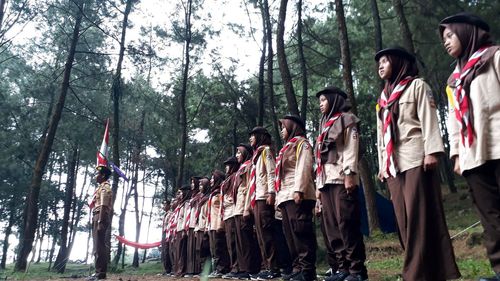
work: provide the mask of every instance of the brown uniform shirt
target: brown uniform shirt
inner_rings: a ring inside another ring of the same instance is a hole
[[[423,165],[424,156],[444,151],[444,149],[437,118],[436,108],[430,87],[424,80],[416,77],[404,91],[399,100],[399,115],[397,121],[397,129],[400,137],[395,141],[395,148],[393,152],[399,173],[411,169]],[[377,132],[379,167],[379,171],[384,171],[384,177],[388,177],[386,170],[387,156],[383,142],[382,127],[382,122],[377,115]]]

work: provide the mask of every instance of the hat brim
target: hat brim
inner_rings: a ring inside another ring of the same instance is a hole
[[[457,23],[464,23],[473,25],[478,27],[488,32],[490,31],[490,28],[488,24],[479,17],[475,15],[467,13],[460,13],[455,15],[454,15],[444,18],[440,23],[440,27],[444,24]],[[445,29],[440,29],[441,33]]]
[[[398,47],[394,48],[388,48],[381,50],[375,54],[375,58],[374,56],[375,61],[379,61],[379,60],[382,56],[389,55],[394,55],[400,57],[402,57],[410,61],[411,62],[415,62],[416,60],[415,56],[414,56],[407,51],[401,48],[396,48]]]

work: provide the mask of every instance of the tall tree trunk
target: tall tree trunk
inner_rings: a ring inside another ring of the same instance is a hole
[[[294,114],[299,115],[298,105],[297,103],[292,80],[286,56],[285,49],[284,37],[285,27],[286,13],[288,0],[281,0],[280,5],[277,28],[276,43],[278,63],[285,92],[286,96],[288,109],[290,113]]]
[[[307,120],[307,115],[308,93],[308,74],[306,65],[306,61],[304,53],[304,45],[302,35],[303,21],[302,19],[303,1],[299,0],[297,4],[298,16],[297,28],[298,52],[301,72],[302,80],[302,88],[301,113],[301,117],[304,121]]]
[[[263,27],[262,44],[261,55],[259,63],[258,84],[259,93],[258,98],[258,108],[257,125],[262,127],[264,123],[265,109],[265,78],[264,80],[265,72],[266,49],[267,43],[266,20],[264,15],[262,11],[262,23]]]
[[[16,204],[17,200],[16,196],[13,196],[10,201],[9,206],[9,218],[8,223],[4,231],[4,237],[2,251],[2,257],[0,261],[0,269],[5,269],[6,263],[7,254],[9,246],[9,236],[11,235],[12,231],[12,226],[13,226],[16,219]]]
[[[54,264],[54,269],[59,273],[64,273],[67,261],[69,255],[68,248],[68,239],[69,221],[71,209],[73,198],[74,182],[76,173],[75,168],[77,160],[78,150],[78,146],[74,145],[71,157],[68,162],[68,172],[66,185],[65,196],[63,211],[63,217],[61,231],[60,247]]]
[[[151,229],[152,214],[155,204],[154,204],[155,202],[154,197],[153,197],[149,214],[148,224],[147,233],[147,237],[149,237],[150,227]],[[157,192],[159,181],[160,176],[158,175],[156,178],[154,193],[152,194],[156,194]],[[146,259],[146,256],[147,250],[145,250],[143,256],[142,263],[144,263]]]
[[[403,40],[403,46],[411,53],[415,54],[415,50],[412,38],[412,34],[410,30],[408,22],[405,15],[403,6],[401,0],[393,0],[393,6],[397,16],[400,28],[400,30]]]
[[[128,188],[125,193],[125,187],[122,197],[122,201],[118,225],[118,232],[120,236],[125,236],[124,227],[125,229],[126,207],[127,205],[131,195],[132,189],[131,185],[129,185]],[[122,244],[118,242],[116,254],[113,259],[112,263],[113,267],[117,268],[120,259],[124,250],[123,244]]]
[[[377,52],[382,49],[383,45],[382,35],[382,31],[380,17],[377,1],[378,0],[370,0],[372,16],[374,27],[375,32],[374,33],[375,41],[374,39],[375,47],[375,51]]]
[[[269,97],[272,121],[274,129],[275,143],[279,146],[281,146],[281,140],[276,111],[275,101],[274,96],[274,72],[273,61],[274,53],[272,45],[272,23],[269,8],[268,0],[261,0],[260,3],[262,12],[265,22],[267,49],[267,93]]]
[[[84,195],[88,193],[88,189],[85,188],[87,182],[88,174],[88,166],[86,166],[84,176],[84,178],[81,191],[78,197],[79,198],[74,197],[74,201],[73,206],[77,206],[73,210],[73,220],[72,218],[73,223],[71,225],[71,234],[68,245],[69,253],[72,249],[74,244],[77,231],[80,220],[82,217],[82,211],[85,204],[79,203],[80,202],[84,202]],[[76,171],[78,171],[78,167],[77,166]]]
[[[125,9],[123,15],[119,54],[116,69],[113,80],[112,90],[113,104],[113,128],[112,132],[113,146],[112,155],[113,153],[113,161],[116,166],[120,166],[119,144],[120,110],[120,101],[122,93],[121,82],[121,72],[125,49],[125,44],[126,32],[128,25],[128,18],[132,8],[132,5],[138,0],[127,0]],[[117,173],[113,173],[112,192],[113,196],[112,205],[113,207],[116,200],[116,196],[119,182],[119,176]],[[111,235],[111,226],[106,233],[106,239],[110,245]],[[111,216],[110,226],[112,224],[113,216]],[[121,250],[121,244],[119,244],[118,251]],[[118,252],[116,256],[119,256]]]
[[[185,6],[184,17],[185,22],[184,33],[184,57],[182,77],[182,87],[179,96],[180,101],[179,105],[180,111],[180,123],[181,127],[180,146],[181,146],[178,165],[176,181],[176,187],[180,187],[182,185],[184,178],[184,166],[186,149],[188,137],[187,132],[188,127],[187,120],[186,103],[187,91],[187,85],[189,77],[190,59],[190,54],[192,35],[192,26],[191,22],[192,10],[192,0],[188,0]]]
[[[341,55],[343,78],[344,86],[352,104],[352,112],[357,115],[357,105],[354,93],[352,74],[352,67],[348,37],[343,5],[342,0],[335,0],[335,8],[339,32],[339,36],[341,51]],[[375,198],[375,191],[373,179],[368,163],[365,157],[361,155],[359,162],[359,172],[363,184],[368,218],[369,227],[372,232],[380,229],[378,215]],[[365,151],[361,147],[359,151]]]
[[[75,55],[76,46],[79,38],[80,26],[83,16],[83,6],[81,1],[77,2],[78,8],[70,46],[65,66],[60,95],[57,103],[52,114],[46,138],[44,139],[42,148],[38,156],[29,189],[29,193],[26,202],[26,207],[23,216],[23,236],[21,237],[18,255],[15,265],[15,271],[19,271],[26,270],[27,266],[27,258],[31,251],[34,238],[37,226],[38,212],[38,202],[41,183],[42,179],[49,156],[51,152],[53,143],[64,105],[69,85],[71,72]]]
[[[139,243],[141,224],[142,226],[142,214],[140,217],[139,213],[138,190],[137,184],[138,182],[138,175],[140,164],[140,152],[142,151],[144,128],[144,124],[146,112],[147,111],[143,110],[141,117],[140,125],[138,134],[138,138],[135,149],[133,160],[136,164],[136,167],[134,172],[134,176],[133,180],[136,181],[132,184],[134,187],[134,203],[136,222],[136,237],[135,241]],[[132,267],[139,267],[139,259],[138,248],[134,248],[134,253]]]

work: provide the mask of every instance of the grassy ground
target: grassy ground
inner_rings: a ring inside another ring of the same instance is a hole
[[[403,253],[401,249],[397,235],[377,233],[366,239],[367,255],[367,265],[371,281],[388,281],[400,280],[400,273],[402,266]],[[482,228],[478,225],[452,240],[459,268],[463,278],[458,280],[476,280],[480,276],[487,276],[492,274],[481,239]],[[465,187],[460,187],[458,193],[452,194],[444,192],[444,203],[447,221],[451,236],[452,236],[479,220],[472,206],[471,200]],[[28,273],[13,273],[11,264],[6,270],[0,272],[0,280],[82,280],[93,270],[87,265],[68,264],[66,271],[63,275],[47,271],[48,264],[32,264]],[[167,280],[170,278],[157,276],[157,274],[163,271],[159,262],[141,264],[139,270],[128,266],[113,273],[108,276],[109,280],[129,281],[142,280]],[[318,265],[318,273],[326,272],[327,266],[324,257],[323,239],[319,238]]]

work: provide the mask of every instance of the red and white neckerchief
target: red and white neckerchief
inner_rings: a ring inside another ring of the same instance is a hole
[[[250,178],[250,188],[249,190],[250,202],[252,209],[255,205],[256,201],[256,162],[258,158],[266,147],[267,146],[260,146],[254,153],[254,154],[251,161],[253,165],[252,166]]]
[[[323,166],[321,162],[321,151],[323,143],[324,140],[328,132],[333,125],[342,115],[342,113],[336,113],[324,124],[322,129],[321,132],[317,138],[317,142],[316,159],[316,183],[320,183],[322,178],[323,172]]]
[[[452,75],[456,82],[455,86],[456,86],[453,97],[454,99],[453,107],[454,105],[455,117],[459,123],[460,129],[460,133],[463,145],[471,146],[474,140],[474,130],[471,118],[470,117],[470,107],[469,103],[470,101],[465,90],[464,91],[463,84],[464,78],[468,75],[475,65],[481,58],[484,53],[488,50],[489,46],[479,48],[476,52],[474,52],[465,65],[461,71],[459,68],[458,63]]]
[[[89,202],[89,207],[91,211],[95,206],[95,201],[97,193],[98,187],[94,192],[92,197],[90,201]]]
[[[220,192],[221,203],[220,212],[221,218],[223,221],[224,209],[224,195],[223,191],[225,187],[225,185],[229,183],[231,175],[230,175],[222,182]]]
[[[292,144],[296,143],[299,139],[299,137],[294,137],[288,141],[281,149],[276,159],[275,178],[275,182],[274,186],[276,192],[279,192],[281,188],[281,182],[280,173],[282,165],[282,158],[284,154]]]
[[[213,197],[215,197],[217,193],[221,192],[218,190],[215,191],[210,194],[210,196],[208,202],[208,208],[207,221],[209,228],[211,225],[211,215],[212,201]]]
[[[383,126],[382,130],[383,140],[383,144],[385,147],[387,159],[386,166],[386,171],[389,177],[395,177],[398,170],[396,162],[393,154],[394,148],[394,142],[392,132],[392,117],[390,113],[390,108],[400,97],[403,93],[407,85],[415,78],[411,77],[403,79],[399,82],[393,90],[388,98],[386,91],[382,91],[380,99],[378,101],[381,110],[383,110]]]
[[[189,200],[191,201],[187,202],[185,209],[186,213],[187,213],[185,218],[184,229],[187,230],[189,229],[190,222],[191,216],[191,209],[190,204],[192,199]]]
[[[246,172],[246,168],[250,165],[251,165],[251,160],[248,160],[241,164],[236,174],[235,178],[239,178],[241,176]],[[236,195],[234,193],[236,192],[236,188],[233,188],[233,195],[232,193],[233,198],[236,198]]]

